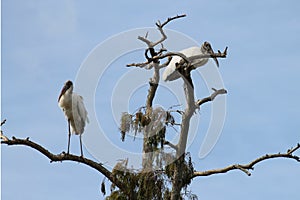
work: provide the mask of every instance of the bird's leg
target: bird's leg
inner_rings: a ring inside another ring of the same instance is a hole
[[[80,141],[80,147],[81,153],[81,157],[83,157],[83,153],[82,144],[82,134],[79,135]]]
[[[67,154],[69,154],[70,142],[71,133],[70,126],[70,120],[68,120],[68,145]]]

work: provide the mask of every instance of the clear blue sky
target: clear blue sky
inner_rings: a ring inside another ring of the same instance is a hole
[[[136,1],[95,1],[47,0],[41,1],[3,0],[1,13],[2,21],[2,103],[1,115],[8,120],[3,129],[7,136],[28,137],[43,145],[53,152],[58,153],[66,149],[67,141],[66,122],[62,112],[57,105],[57,99],[63,83],[68,79],[75,80],[79,67],[90,51],[97,45],[111,36],[133,28],[151,27],[159,19],[163,20],[168,17],[183,13],[187,14],[187,18],[171,23],[167,27],[186,34],[199,42],[210,41],[215,49],[222,49],[229,45],[229,54],[227,59],[221,60],[219,69],[228,92],[227,99],[227,113],[225,125],[221,136],[215,148],[206,158],[199,160],[198,155],[199,147],[203,133],[199,132],[199,140],[195,140],[190,149],[197,170],[218,168],[237,163],[245,163],[267,153],[283,152],[300,142],[299,126],[300,120],[300,97],[299,88],[300,82],[299,51],[300,41],[300,2],[296,0],[281,1],[277,0],[253,1],[228,0],[218,1]],[[44,199],[103,199],[99,189],[103,176],[95,171],[77,163],[50,163],[44,156],[27,147],[12,147],[2,146],[1,152],[2,172],[1,196],[3,200]],[[201,199],[229,199],[234,200],[271,199],[275,200],[288,199],[297,199],[299,195],[300,164],[290,160],[278,159],[259,163],[250,177],[239,171],[208,177],[195,179],[191,186],[192,191]],[[201,122],[208,122],[210,106],[206,105],[201,114]],[[79,153],[78,138],[74,136],[72,140],[72,153]],[[112,136],[119,139],[117,124],[111,124]],[[127,68],[119,61],[120,72],[126,72]],[[142,61],[143,57],[135,56],[131,61]],[[207,96],[203,94],[199,92],[199,96]]]

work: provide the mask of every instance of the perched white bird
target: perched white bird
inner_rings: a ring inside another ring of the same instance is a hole
[[[59,96],[58,101],[59,106],[63,111],[65,115],[68,122],[68,132],[69,130],[68,139],[68,148],[67,153],[69,154],[70,141],[71,133],[73,133],[77,135],[79,135],[80,140],[80,144],[81,156],[83,156],[82,143],[82,141],[81,137],[85,127],[87,121],[89,123],[86,109],[84,105],[82,96],[79,95],[75,93],[73,93],[73,84],[69,79],[64,85]]]
[[[182,58],[179,56],[173,56],[172,59],[166,68],[163,73],[163,80],[166,81],[172,81],[177,79],[180,78],[180,73],[176,70],[176,66],[180,61]],[[214,53],[212,48],[209,42],[205,42],[200,46],[202,47],[195,46],[197,47],[191,47],[180,51],[180,53],[184,54],[185,56],[189,58],[193,56],[201,55],[205,54],[209,54],[209,55]],[[191,65],[193,65],[195,69],[196,68],[205,65],[208,61],[209,58],[203,58],[199,59],[196,59],[191,61]],[[213,58],[217,65],[218,67],[219,65],[218,60],[215,58]]]

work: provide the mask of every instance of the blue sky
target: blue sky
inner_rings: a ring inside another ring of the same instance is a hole
[[[245,163],[267,153],[282,152],[295,145],[300,139],[299,131],[300,109],[299,77],[300,71],[298,57],[300,53],[300,28],[299,1],[260,0],[246,1],[235,0],[211,1],[114,1],[84,1],[51,0],[39,1],[3,0],[1,12],[2,22],[2,95],[1,115],[8,120],[3,130],[7,136],[28,137],[43,145],[53,152],[59,153],[67,148],[67,128],[64,116],[57,104],[57,99],[63,83],[68,79],[75,80],[79,67],[92,49],[97,45],[113,35],[135,28],[152,27],[158,19],[163,20],[170,16],[183,13],[187,14],[186,18],[168,24],[168,28],[184,33],[199,42],[210,41],[216,50],[229,46],[228,58],[220,60],[220,71],[226,88],[229,92],[227,96],[226,119],[222,134],[217,144],[211,153],[203,159],[198,158],[199,146],[204,133],[200,131],[198,137],[190,148],[196,169],[201,170],[224,167],[236,163]],[[13,147],[1,146],[1,161],[2,172],[1,196],[3,200],[10,199],[102,199],[99,189],[103,177],[95,171],[77,163],[50,163],[45,157],[33,150],[25,147]],[[239,171],[195,179],[191,186],[192,191],[198,195],[199,199],[274,199],[296,199],[298,195],[298,183],[300,175],[300,165],[294,161],[281,159],[259,163],[250,177]],[[124,67],[128,62],[143,61],[142,55],[134,54],[132,58],[120,59],[114,63],[121,69],[114,71],[120,74],[130,69]],[[206,104],[201,112],[200,127],[206,128],[210,115],[210,105]],[[72,153],[79,153],[78,138],[73,135],[71,149]],[[112,123],[110,129],[113,138],[119,139],[118,126]],[[136,98],[142,104],[144,100],[142,94]],[[206,96],[209,92],[198,93],[200,98]],[[99,101],[98,107],[105,106],[105,102]],[[135,144],[128,140],[128,145]]]

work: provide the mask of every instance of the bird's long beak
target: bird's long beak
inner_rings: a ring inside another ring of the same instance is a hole
[[[210,44],[209,47],[210,47],[208,51],[209,53],[209,54],[213,55],[214,53],[213,49],[212,48]],[[215,62],[217,66],[218,67],[219,67],[219,63],[216,57],[213,57],[213,59]]]
[[[59,101],[62,96],[62,95],[66,94],[65,93],[69,88],[69,86],[68,88],[65,84],[64,87],[63,87],[59,96],[58,101],[59,103]]]
[[[215,62],[217,66],[218,67],[219,67],[219,63],[217,59],[217,58],[214,57],[213,59]]]

